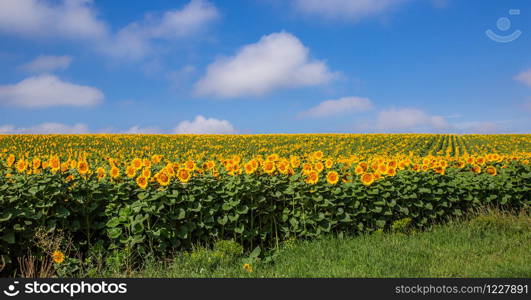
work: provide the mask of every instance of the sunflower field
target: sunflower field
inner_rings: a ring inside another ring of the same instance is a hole
[[[50,232],[60,229],[65,232],[82,253],[98,242],[108,249],[133,249],[141,253],[155,253],[162,256],[181,249],[188,249],[195,244],[211,244],[218,239],[233,239],[248,249],[274,247],[281,241],[292,238],[310,238],[329,233],[344,235],[386,230],[405,219],[413,226],[421,228],[461,215],[483,206],[492,205],[504,208],[527,209],[531,202],[531,135],[331,134],[301,134],[297,135],[0,135],[0,255],[5,265],[16,265],[17,259],[33,247],[35,233],[41,227]]]

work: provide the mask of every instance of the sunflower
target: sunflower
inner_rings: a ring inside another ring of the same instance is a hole
[[[290,159],[290,163],[292,168],[294,168],[294,169],[299,167],[301,163],[298,157],[299,156],[291,156]]]
[[[60,264],[64,261],[65,257],[64,253],[58,250],[54,250],[51,256],[54,263],[59,264]]]
[[[306,174],[307,174],[313,170],[313,166],[309,163],[305,163],[304,165],[303,163],[303,173]]]
[[[275,171],[276,167],[274,162],[270,160],[268,160],[264,163],[263,167],[263,171],[266,173],[271,175]]]
[[[268,156],[267,156],[266,160],[274,162],[278,160],[279,159],[279,155],[275,153],[276,154],[272,154]]]
[[[145,167],[149,168],[151,166],[151,162],[150,160],[145,158],[144,160],[143,158],[143,167]]]
[[[285,175],[289,173],[290,169],[290,163],[287,161],[281,161],[278,166],[278,169],[281,174]]]
[[[142,175],[143,176],[147,178],[150,178],[151,176],[151,171],[149,167],[144,167],[144,168],[141,173]]]
[[[441,166],[437,166],[439,167],[435,167],[433,170],[437,173],[443,175],[445,174],[445,168]]]
[[[137,185],[141,188],[143,189],[147,189],[146,188],[148,184],[148,180],[147,178],[143,176],[139,176],[136,180]]]
[[[421,170],[421,166],[418,164],[414,164],[413,166],[413,170],[418,172],[419,171]]]
[[[56,156],[52,156],[50,159],[49,164],[50,169],[51,167],[52,172],[55,172],[59,170],[61,166],[60,159]]]
[[[371,185],[374,181],[375,180],[374,176],[370,173],[366,173],[361,176],[361,182],[366,186],[367,186]]]
[[[396,169],[394,168],[389,168],[387,171],[386,175],[391,176],[395,176],[396,174]]]
[[[252,163],[252,165],[255,170],[259,167],[259,164],[258,160],[254,159],[253,158],[250,162]]]
[[[473,171],[471,172],[477,173],[475,174],[481,173],[481,167],[478,165],[473,165],[471,170]]]
[[[388,167],[391,168],[397,168],[398,166],[398,164],[396,160],[391,160],[390,162],[389,160]]]
[[[132,166],[128,166],[126,170],[126,173],[127,177],[132,178],[136,175],[136,169]]]
[[[380,164],[378,167],[377,172],[380,174],[386,174],[388,170],[388,166],[385,164]]]
[[[27,167],[27,165],[24,159],[21,159],[16,162],[15,166],[18,172],[21,173],[25,171]]]
[[[326,179],[328,183],[334,185],[338,182],[339,178],[339,176],[337,172],[335,171],[332,171],[328,172]]]
[[[246,264],[243,265],[243,269],[250,273],[253,272],[253,269],[251,264],[246,263]]]
[[[13,154],[10,154],[7,160],[7,163],[8,167],[11,167],[15,161],[16,158],[15,157]]]
[[[360,165],[358,165],[355,169],[355,174],[360,175],[364,173],[365,171],[365,169]]]
[[[490,166],[488,167],[487,167],[485,171],[487,172],[485,173],[495,176],[497,175],[497,171],[495,167],[491,166]]]
[[[39,169],[41,166],[41,160],[39,158],[35,157],[34,159],[33,157],[32,163],[33,169]]]
[[[89,167],[87,162],[83,160],[79,160],[77,168],[79,173],[84,175],[88,173]]]
[[[162,157],[162,155],[153,155],[151,158],[152,163],[155,164],[159,163],[161,161]]]
[[[207,160],[207,169],[210,170],[214,168],[216,164],[215,163],[213,160],[209,160],[208,162]]]
[[[100,181],[102,179],[106,176],[105,169],[101,168],[103,167],[98,167],[96,171],[97,175],[97,177]]]
[[[256,169],[253,164],[252,161],[247,162],[244,166],[245,172],[245,173],[249,175],[254,173],[256,170]]]
[[[185,163],[185,167],[188,171],[192,171],[196,169],[196,165],[194,161],[193,161],[190,160]]]
[[[307,173],[306,183],[311,184],[316,184],[318,181],[319,177],[319,173],[317,171],[313,170]]]
[[[172,177],[175,176],[175,172],[174,165],[172,163],[168,163],[164,169],[164,170],[168,176]]]
[[[120,171],[117,167],[113,166],[110,171],[110,176],[114,179],[118,178],[120,175]]]
[[[155,177],[158,183],[162,186],[166,186],[168,185],[170,181],[170,177],[163,171],[162,171],[158,173],[157,174]]]
[[[183,183],[187,183],[190,179],[191,178],[191,174],[188,170],[183,168],[183,169],[178,170],[177,175],[178,179]]]
[[[328,170],[329,169],[333,166],[333,160],[329,158],[329,160],[328,158],[325,162],[325,166]]]
[[[62,173],[63,171],[63,173],[67,171],[69,168],[69,163],[67,162],[63,162],[65,163],[61,163],[61,167],[60,169]]]
[[[132,167],[136,170],[135,171],[140,169],[141,167],[142,169],[143,163],[142,159],[138,158],[134,158],[132,162],[131,163]]]
[[[315,165],[315,170],[320,173],[322,170],[323,172],[324,167],[323,163],[319,162],[318,161]]]
[[[447,161],[443,160],[441,162],[440,160],[439,166],[443,168],[446,168],[448,165]]]
[[[319,150],[319,151],[314,152],[313,155],[314,159],[322,159],[324,155],[324,153],[323,152]]]

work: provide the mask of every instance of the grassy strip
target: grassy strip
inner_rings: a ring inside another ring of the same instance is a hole
[[[455,221],[424,232],[394,233],[385,233],[343,238],[329,236],[317,240],[307,241],[292,241],[283,244],[277,252],[273,262],[255,261],[251,263],[253,271],[248,273],[242,266],[247,260],[238,255],[200,248],[191,253],[178,254],[172,262],[161,263],[148,259],[140,272],[134,272],[127,275],[134,277],[531,277],[531,251],[531,217],[527,214],[512,215],[489,210],[469,220]],[[110,274],[115,277],[121,274]]]

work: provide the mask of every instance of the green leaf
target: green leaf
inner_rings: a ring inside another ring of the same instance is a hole
[[[376,220],[376,223],[377,227],[381,228],[385,227],[386,221],[387,220]]]
[[[120,223],[120,221],[118,217],[114,217],[110,219],[106,224],[106,226],[112,228],[118,226]]]
[[[108,235],[111,239],[115,239],[119,237],[122,233],[122,229],[117,227],[116,227],[108,230]]]
[[[10,214],[5,214],[1,217],[0,218],[0,222],[5,222],[11,219],[12,215],[12,213],[8,213]]]
[[[9,244],[14,244],[15,242],[15,235],[13,231],[11,231],[6,233],[0,238]]]
[[[184,219],[186,216],[186,211],[182,208],[180,208],[177,216],[177,219],[180,220]]]
[[[258,246],[250,253],[249,257],[251,258],[255,258],[259,257],[259,256],[261,252],[261,250],[259,246]]]

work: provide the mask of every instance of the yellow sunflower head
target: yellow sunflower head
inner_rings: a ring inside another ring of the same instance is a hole
[[[53,251],[53,252],[51,256],[54,263],[59,264],[63,263],[65,258],[65,257],[64,253],[58,250]]]
[[[375,178],[374,178],[373,174],[369,173],[366,173],[361,176],[361,181],[365,186],[369,186],[370,185],[374,182]]]
[[[146,188],[148,184],[148,180],[147,178],[143,176],[139,176],[136,180],[137,185],[141,188],[143,189],[147,189]]]
[[[334,185],[338,182],[339,178],[339,174],[335,171],[329,171],[326,178],[328,183]]]

